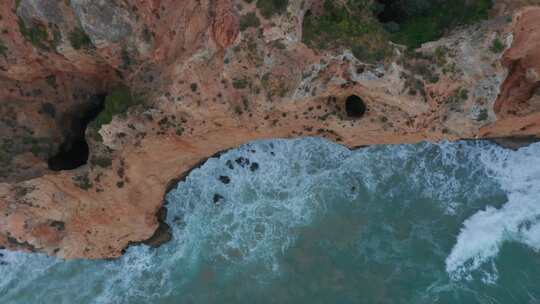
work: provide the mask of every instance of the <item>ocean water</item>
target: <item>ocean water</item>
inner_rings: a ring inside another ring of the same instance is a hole
[[[63,261],[41,255],[0,251],[0,303],[333,303],[540,303],[540,143],[512,152],[487,142],[467,142],[369,147],[355,151],[317,138],[254,142],[210,159],[168,194],[168,222],[173,230],[174,240],[157,249],[140,246],[129,248],[125,256],[114,261]]]

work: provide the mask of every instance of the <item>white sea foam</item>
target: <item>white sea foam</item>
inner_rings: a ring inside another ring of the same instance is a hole
[[[211,259],[237,263],[264,262],[272,271],[279,268],[277,257],[285,251],[296,239],[295,229],[309,224],[316,215],[324,210],[324,204],[317,197],[314,187],[326,183],[325,174],[339,166],[344,158],[351,153],[349,149],[316,139],[306,139],[293,141],[268,141],[249,144],[225,154],[219,159],[209,159],[202,168],[193,171],[185,182],[179,184],[177,188],[169,193],[169,219],[173,222],[182,214],[184,225],[174,225],[175,234],[188,243],[193,256],[199,257],[202,251],[211,255]],[[227,185],[218,180],[219,175],[231,178]],[[214,195],[221,195],[220,204],[214,204]],[[259,168],[254,170],[249,169],[255,162]],[[237,161],[241,162],[250,160],[242,166]]]
[[[446,269],[453,280],[472,279],[472,273],[486,263],[492,261],[498,254],[502,244],[509,241],[520,242],[525,244],[536,250],[540,250],[540,144],[536,144],[515,152],[507,151],[500,149],[484,149],[481,159],[491,174],[500,184],[502,189],[507,193],[508,202],[499,209],[492,207],[488,207],[474,214],[464,222],[456,243],[446,261]],[[492,282],[495,280],[496,272],[492,272],[486,281]]]

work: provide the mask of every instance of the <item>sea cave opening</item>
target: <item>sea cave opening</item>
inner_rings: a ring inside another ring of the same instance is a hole
[[[96,94],[91,97],[88,104],[79,113],[75,113],[72,117],[67,119],[67,129],[64,140],[60,146],[59,151],[55,155],[48,159],[48,165],[49,169],[54,171],[73,170],[87,163],[89,156],[89,147],[85,137],[86,128],[104,109],[105,100],[106,94]]]
[[[346,112],[348,117],[355,118],[361,118],[365,113],[367,109],[365,103],[362,98],[356,95],[352,95],[346,98],[345,106]]]

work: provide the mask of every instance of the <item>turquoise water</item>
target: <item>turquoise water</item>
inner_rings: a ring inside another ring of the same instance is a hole
[[[130,248],[124,257],[113,261],[63,261],[39,255],[1,251],[0,303],[506,303],[540,303],[540,143],[515,152],[505,150],[487,142],[468,142],[371,147],[354,151],[320,139],[307,138],[296,140],[277,140],[252,143],[209,160],[168,194],[168,222],[173,229],[174,240],[156,250],[143,246]]]

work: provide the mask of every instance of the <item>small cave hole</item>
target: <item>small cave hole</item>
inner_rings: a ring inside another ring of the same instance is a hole
[[[88,105],[79,113],[75,113],[72,117],[67,117],[65,120],[65,139],[61,144],[57,154],[48,159],[48,165],[49,169],[54,171],[73,170],[87,163],[89,156],[89,148],[85,136],[85,132],[88,124],[94,120],[104,108],[105,94],[98,94],[91,97]]]
[[[365,113],[367,109],[364,101],[359,96],[355,95],[351,95],[346,99],[345,106],[346,112],[348,116],[348,117],[355,118],[361,118]]]

